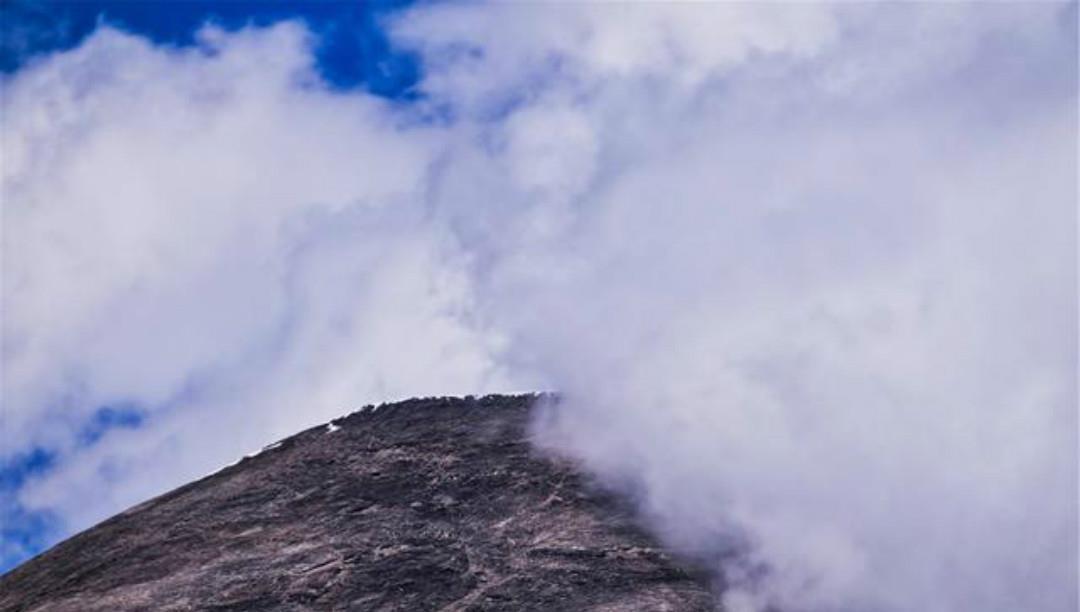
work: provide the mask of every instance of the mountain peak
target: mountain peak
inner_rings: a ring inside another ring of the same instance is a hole
[[[625,503],[592,485],[573,463],[541,452],[527,441],[529,414],[539,395],[420,399],[372,407],[297,434],[216,473],[137,506],[75,536],[0,578],[0,609],[94,612],[124,610],[712,610],[717,606],[701,578],[669,557],[635,522]]]

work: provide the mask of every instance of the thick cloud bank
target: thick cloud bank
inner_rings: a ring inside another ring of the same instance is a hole
[[[434,6],[403,14],[391,26],[396,42],[420,54],[425,72],[420,100],[399,105],[326,87],[313,71],[310,35],[297,24],[230,32],[206,28],[196,48],[167,48],[105,27],[75,50],[45,58],[3,82],[4,454],[46,447],[60,458],[55,468],[20,489],[21,505],[55,511],[76,529],[299,428],[368,401],[417,395],[551,387],[564,394],[537,425],[538,439],[581,458],[603,478],[634,493],[653,526],[672,546],[714,564],[730,610],[1069,611],[1077,607],[1076,5]],[[87,444],[79,428],[106,406],[132,406],[145,416],[138,428],[116,429]]]

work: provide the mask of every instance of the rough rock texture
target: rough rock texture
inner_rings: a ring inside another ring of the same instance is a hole
[[[484,398],[414,400],[367,410],[297,434],[233,466],[129,510],[74,537],[0,577],[0,611],[235,610],[506,610],[715,610],[715,601],[695,575],[680,567],[637,527],[616,499],[587,485],[571,464],[540,455],[526,440],[527,416],[535,396],[495,396]]]

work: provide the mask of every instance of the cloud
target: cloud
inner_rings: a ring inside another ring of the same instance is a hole
[[[76,526],[84,526],[161,488],[206,472],[265,442],[364,402],[416,394],[483,391],[501,377],[486,352],[487,337],[463,321],[469,297],[453,254],[441,253],[436,229],[423,222],[422,192],[426,173],[440,146],[438,134],[410,134],[389,106],[370,96],[333,94],[313,76],[306,31],[288,22],[270,29],[229,32],[206,28],[196,49],[156,48],[141,38],[103,28],[83,46],[18,74],[9,82],[5,102],[4,437],[25,446],[60,446],[72,452],[79,423],[104,404],[129,403],[153,414],[153,433],[142,430],[127,436],[156,442],[115,441],[93,451],[102,459],[125,464],[123,481],[105,489],[134,490],[104,497],[82,495],[99,484],[97,461],[69,462],[47,481],[30,486],[23,495],[28,504],[63,507]],[[161,467],[137,467],[146,460]]]
[[[76,528],[219,465],[264,443],[368,401],[415,395],[551,387],[564,395],[537,423],[537,438],[635,495],[652,526],[671,546],[713,564],[732,609],[851,610],[1074,609],[1076,604],[1076,9],[1052,5],[602,6],[573,7],[438,5],[405,12],[390,25],[395,41],[419,54],[425,69],[418,100],[404,105],[326,87],[313,71],[310,34],[295,24],[236,31],[204,28],[194,49],[165,48],[106,27],[73,51],[53,56],[10,77],[4,102],[4,429],[20,446],[60,448],[59,466],[19,489],[24,506],[56,510]],[[120,404],[145,410],[138,427],[106,432],[91,446],[77,444],[79,428],[103,406]]]

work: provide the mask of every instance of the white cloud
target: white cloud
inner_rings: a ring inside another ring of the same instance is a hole
[[[110,30],[5,82],[5,429],[38,443],[55,415],[129,399],[156,411],[146,427],[114,434],[22,492],[25,503],[59,509],[77,527],[349,406],[389,397],[539,386],[565,392],[537,435],[637,495],[655,528],[672,546],[708,558],[733,584],[732,609],[849,610],[1075,609],[1076,602],[1076,30],[1068,8],[1051,5],[541,6],[438,5],[406,13],[394,26],[398,39],[422,52],[428,101],[455,119],[442,126],[414,120],[418,107],[396,107],[362,94],[330,93],[313,77],[304,31],[293,25],[237,32],[204,31],[200,50],[167,50]],[[738,562],[718,557],[733,546],[741,550]],[[81,503],[100,486],[100,504]]]
[[[440,136],[399,130],[393,109],[371,97],[332,95],[313,78],[303,29],[288,23],[271,29],[235,32],[204,31],[202,48],[181,51],[154,47],[133,36],[103,28],[81,47],[18,74],[6,85],[4,186],[5,436],[7,453],[36,444],[69,444],[82,418],[101,405],[132,402],[157,413],[151,424],[165,449],[126,441],[93,451],[102,460],[131,463],[116,488],[133,487],[126,504],[210,469],[250,448],[363,402],[428,393],[473,392],[498,385],[502,377],[488,356],[486,333],[465,323],[469,298],[457,255],[443,252],[436,231],[424,224],[421,194]],[[79,527],[123,507],[111,496],[83,496],[81,487],[95,488],[98,463],[71,461],[49,480],[23,494],[29,504],[59,507]],[[134,469],[152,456],[159,467]]]

